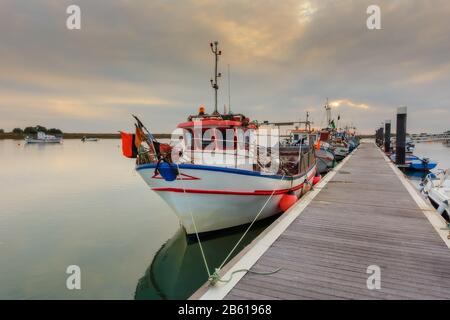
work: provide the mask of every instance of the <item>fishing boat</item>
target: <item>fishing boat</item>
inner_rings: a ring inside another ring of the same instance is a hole
[[[336,160],[338,161],[342,160],[347,156],[349,152],[349,148],[342,142],[336,142],[331,145],[331,149],[332,149]]]
[[[334,120],[331,116],[331,108],[327,99],[325,106],[327,126],[328,127],[321,129],[319,138],[321,142],[327,142],[329,145],[328,151],[330,151],[333,153],[335,161],[340,161],[344,159],[351,151],[359,145],[359,140],[352,136],[348,136],[346,131],[338,131]],[[351,138],[352,143],[348,143],[350,138]],[[337,119],[340,120],[340,114]]]
[[[215,56],[215,74],[211,84],[215,94],[215,110],[210,114],[206,114],[204,106],[200,107],[197,114],[188,116],[187,121],[179,123],[174,133],[170,145],[158,142],[140,120],[136,117],[136,133],[132,137],[122,132],[123,149],[124,155],[136,155],[136,170],[149,187],[160,196],[175,212],[188,235],[216,231],[254,222],[269,217],[286,210],[316,183],[321,178],[316,175],[316,161],[313,148],[308,146],[282,147],[267,129],[244,115],[231,112],[220,114],[217,109],[217,101],[218,81],[217,64],[221,51],[217,49],[218,43],[214,42],[210,47]],[[133,152],[127,147],[132,146]]]
[[[328,172],[335,164],[335,157],[332,151],[329,143],[320,141],[320,137],[317,132],[311,132],[311,130],[305,129],[305,130],[296,128],[290,131],[290,138],[287,143],[294,146],[302,144],[303,145],[313,145],[316,159],[317,160],[316,165],[317,171],[321,174]]]
[[[428,171],[433,169],[437,166],[437,162],[434,161],[429,158],[421,158],[417,156],[411,154],[407,154],[405,157],[405,161],[406,169],[416,171]],[[396,160],[396,154],[394,153],[390,156],[393,162],[397,161]]]
[[[422,188],[422,192],[428,197],[430,201],[437,210],[446,220],[450,222],[450,208],[449,204],[450,198],[450,169],[445,170],[441,170],[436,176],[433,174],[428,174],[424,180],[421,184]]]
[[[25,143],[29,144],[40,143],[51,143],[49,144],[56,143],[61,143],[62,141],[62,137],[59,137],[51,135],[47,135],[46,133],[39,131],[37,134],[36,138],[30,137],[28,135],[25,139]]]

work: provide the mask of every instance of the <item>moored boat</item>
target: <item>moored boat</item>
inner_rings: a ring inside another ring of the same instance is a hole
[[[245,145],[244,141],[237,141],[228,148],[220,149],[223,141],[212,136],[208,138],[203,137],[200,143],[192,147],[192,152],[183,151],[178,163],[160,161],[151,156],[139,156],[136,170],[153,191],[162,197],[176,213],[188,234],[213,231],[232,227],[252,222],[257,214],[260,220],[283,211],[280,205],[286,195],[293,194],[297,198],[311,186],[316,175],[316,161],[313,149],[303,146],[295,148],[279,148],[279,155],[275,158],[271,157],[269,164],[263,164],[257,157],[262,148],[256,148],[253,157],[250,149],[239,150],[238,144]],[[234,131],[243,130],[258,130],[246,126],[240,121],[212,120],[206,115],[201,122],[217,133],[230,129]],[[195,123],[190,122],[178,125],[186,131],[183,140],[192,139]],[[274,171],[270,170],[271,163],[274,164]],[[212,147],[210,141],[215,141]],[[210,150],[205,148],[211,146]]]
[[[349,148],[346,144],[346,143],[340,140],[331,143],[331,149],[333,152],[336,160],[339,161],[345,158],[349,153]]]
[[[214,113],[206,114],[204,107],[200,107],[198,114],[189,116],[186,122],[179,123],[172,136],[171,145],[158,142],[137,117],[136,134],[131,136],[122,133],[124,155],[136,158],[136,170],[149,187],[166,201],[176,214],[188,235],[215,231],[249,223],[272,216],[287,209],[319,179],[316,175],[316,160],[313,147],[303,145],[284,147],[279,145],[279,137],[243,115],[229,112],[221,115],[217,109],[217,77],[217,59],[220,54],[216,41],[211,47],[215,55],[216,67],[215,81],[211,81],[216,96]]]
[[[407,154],[405,158],[405,161],[406,169],[417,171],[428,171],[433,169],[437,166],[437,162],[434,161],[428,158],[421,158],[417,156],[411,154]],[[391,160],[395,162],[396,158],[396,154],[394,153],[390,155],[391,159]]]
[[[430,201],[437,210],[446,220],[450,222],[450,204],[449,206],[450,198],[450,169],[439,172],[436,177],[436,179],[433,179],[434,174],[428,174],[422,183],[422,192],[428,197]]]
[[[37,134],[36,138],[31,137],[27,136],[25,139],[25,143],[31,144],[36,143],[61,143],[62,141],[62,137],[52,136],[54,135],[48,135],[43,132],[39,131]]]
[[[335,163],[335,156],[331,150],[331,146],[326,142],[320,142],[320,136],[317,132],[313,132],[310,130],[295,129],[290,131],[290,136],[289,138],[290,144],[294,146],[299,145],[314,145],[314,151],[317,162],[316,163],[317,171],[322,174],[327,172],[334,167]]]

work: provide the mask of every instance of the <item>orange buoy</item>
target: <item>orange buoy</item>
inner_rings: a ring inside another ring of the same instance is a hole
[[[313,185],[315,185],[320,182],[321,178],[321,175],[318,175],[314,177],[313,180]]]
[[[298,199],[294,192],[291,189],[288,193],[284,194],[280,200],[279,204],[279,208],[284,212],[288,210],[290,207],[296,203]]]

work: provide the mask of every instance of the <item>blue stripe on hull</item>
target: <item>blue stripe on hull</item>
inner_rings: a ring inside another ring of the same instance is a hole
[[[293,176],[285,176],[284,179],[282,175],[269,175],[263,174],[259,172],[241,169],[230,168],[213,166],[202,165],[188,164],[180,164],[179,167],[181,169],[190,169],[197,170],[212,171],[228,173],[235,174],[253,176],[268,178],[273,179],[293,180],[304,175],[312,169],[312,165],[306,172]],[[146,169],[156,168],[156,163],[152,163],[150,164],[136,165],[136,172],[141,170]]]

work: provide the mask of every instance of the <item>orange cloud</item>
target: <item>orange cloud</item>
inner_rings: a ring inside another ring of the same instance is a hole
[[[341,99],[339,100],[334,100],[330,102],[330,106],[334,108],[336,108],[344,106],[357,109],[363,109],[365,110],[370,109],[372,108],[368,105],[363,103],[356,103],[352,101],[349,99]]]

